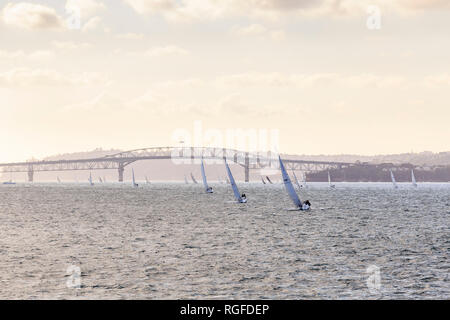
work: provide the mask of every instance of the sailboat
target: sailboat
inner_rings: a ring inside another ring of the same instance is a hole
[[[57,182],[60,183],[61,183],[61,181],[58,175],[57,178]]]
[[[413,187],[417,187],[418,186],[415,178],[414,171],[412,168],[411,173],[412,179],[412,183]]]
[[[274,184],[273,183],[267,175],[266,178],[270,184]]]
[[[146,184],[150,184],[150,181],[149,181],[147,176],[145,176],[145,178]]]
[[[289,196],[293,202],[296,207],[296,210],[309,210],[309,204],[306,208],[299,198],[293,186],[290,178],[281,159],[280,155],[279,157],[280,168],[282,175],[284,184],[287,192],[288,192]]]
[[[91,172],[88,180],[91,186],[95,185],[94,184],[92,180],[92,175]]]
[[[233,190],[235,198],[236,198],[237,202],[242,203],[246,203],[247,201],[245,194],[243,194],[241,195],[238,189],[232,174],[230,169],[225,159],[225,164],[229,180]]]
[[[292,170],[293,175],[295,180],[296,186],[297,184],[298,189],[301,189],[302,187],[299,182],[296,175],[294,170]]]
[[[186,175],[184,175],[185,183],[185,184],[189,184],[187,179]]]
[[[391,169],[390,172],[391,178],[394,188],[397,189],[398,189],[398,185],[397,184],[393,173]]]
[[[103,181],[101,177],[98,177],[99,182],[102,183],[103,183]]]
[[[262,183],[265,185],[266,183],[264,179],[265,178],[261,176]]]
[[[199,184],[198,183],[194,177],[192,173],[191,172],[191,178],[192,180],[195,184]]]
[[[135,180],[134,169],[132,169],[132,183],[133,187],[138,187],[138,185]]]
[[[204,163],[202,158],[201,164],[201,168],[202,178],[206,193],[213,193],[213,188],[208,186],[205,172]]]
[[[328,179],[329,187],[331,188],[335,188],[335,185],[331,183],[331,178],[329,170],[328,173]]]

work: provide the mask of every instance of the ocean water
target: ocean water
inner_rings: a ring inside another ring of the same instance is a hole
[[[20,184],[0,187],[0,298],[5,299],[348,299],[450,299],[450,184],[422,184],[416,189],[406,184],[400,184],[400,189],[394,190],[391,184],[374,184],[368,183],[338,184],[334,191],[323,184],[313,184],[299,191],[301,198],[311,200],[313,210],[309,212],[288,211],[293,207],[281,185],[239,184],[240,191],[247,193],[248,204],[235,204],[229,185],[213,184],[215,194],[205,194],[200,185],[156,183],[133,188],[128,184],[97,184],[91,187],[86,184]]]

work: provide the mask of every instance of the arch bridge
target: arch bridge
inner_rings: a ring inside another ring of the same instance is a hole
[[[96,158],[76,159],[66,159],[46,161],[32,161],[13,163],[0,163],[0,168],[2,173],[24,172],[28,173],[28,181],[33,182],[35,172],[52,171],[100,170],[109,170],[113,169],[118,171],[118,181],[123,183],[123,175],[126,166],[137,161],[146,160],[152,160],[171,159],[174,164],[200,164],[201,159],[205,159],[205,163],[221,163],[225,160],[231,163],[237,164],[244,168],[245,172],[245,182],[249,181],[249,170],[269,168],[274,169],[279,168],[278,158],[278,154],[273,152],[250,152],[224,148],[202,147],[152,147],[148,148],[131,150]],[[291,159],[287,156],[282,158],[287,170],[297,170],[305,172],[313,172],[331,169],[338,169],[355,165],[354,163],[318,161]]]

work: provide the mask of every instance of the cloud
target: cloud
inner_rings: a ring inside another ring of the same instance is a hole
[[[53,41],[52,44],[55,48],[62,50],[74,50],[79,49],[92,47],[90,43],[83,42],[85,43],[80,43],[69,41]]]
[[[0,50],[0,59],[19,59],[21,60],[26,59],[36,61],[48,60],[53,58],[55,57],[55,53],[51,51],[46,50],[42,50],[36,51],[29,53],[25,53],[25,52],[21,50],[17,51],[8,51]]]
[[[15,87],[20,86],[24,87],[35,86],[56,86],[89,85],[101,83],[105,83],[105,77],[98,73],[94,73],[68,74],[64,73],[64,74],[54,70],[42,69],[38,69],[19,68],[6,72],[0,74],[0,87]]]
[[[122,34],[118,34],[115,36],[119,39],[134,40],[140,40],[144,39],[145,35],[144,34],[132,33],[120,33]]]
[[[86,22],[83,26],[82,31],[85,32],[97,29],[102,21],[102,20],[99,16],[95,16]]]
[[[189,54],[189,51],[183,48],[173,45],[169,45],[165,46],[159,46],[150,48],[144,51],[125,51],[118,49],[113,52],[114,55],[119,55],[124,54],[128,56],[135,57],[148,57],[152,58],[170,56],[184,56]]]
[[[252,24],[244,27],[233,27],[231,31],[234,34],[241,37],[268,37],[274,39],[282,39],[286,36],[283,30],[270,30],[262,25],[260,24]]]
[[[369,5],[378,5],[383,8],[399,12],[414,10],[443,9],[450,8],[449,0],[400,0],[396,1],[388,0],[380,0],[376,1],[370,0],[249,0],[245,1],[241,0],[122,0],[140,14],[158,14],[170,21],[178,21],[211,20],[233,16],[260,17],[275,19],[289,15],[300,15],[313,17],[320,16],[357,16],[365,15]]]
[[[66,5],[66,10],[71,11],[75,10],[79,10],[81,15],[81,18],[84,19],[88,18],[92,16],[105,9],[106,9],[106,7],[104,3],[100,1],[92,0],[67,0]]]
[[[62,18],[56,13],[55,9],[42,5],[25,2],[21,2],[17,3],[9,3],[3,8],[1,16],[3,21],[6,25],[29,30],[62,29],[64,25]]]

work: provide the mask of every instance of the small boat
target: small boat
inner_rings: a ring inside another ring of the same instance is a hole
[[[418,187],[415,177],[413,168],[411,171],[412,181],[413,188],[414,187]]]
[[[132,183],[133,187],[138,187],[138,185],[135,180],[134,168],[133,170],[132,168]]]
[[[94,184],[92,179],[92,175],[91,172],[88,180],[90,184],[90,186],[94,186]]]
[[[60,183],[61,183],[61,181],[58,175],[57,178],[57,182]]]
[[[297,186],[299,190],[300,189],[302,188],[302,187],[299,182],[296,175],[294,170],[292,170],[293,175]]]
[[[391,169],[390,171],[391,178],[394,188],[397,189],[398,189],[398,186],[396,182],[395,177]]]
[[[194,184],[198,184],[198,183],[192,173],[191,174],[191,178],[194,183]]]
[[[99,183],[103,183],[103,181],[101,177],[98,177]]]
[[[262,183],[265,185],[266,183],[264,179],[265,178],[261,176]]]
[[[328,179],[329,187],[331,188],[335,188],[335,185],[331,183],[331,178],[329,170],[328,173]]]
[[[189,184],[188,180],[187,179],[186,175],[185,176],[184,174],[185,184]]]
[[[281,171],[285,188],[289,196],[293,202],[296,208],[295,210],[298,210],[305,211],[310,209],[309,205],[305,206],[302,202],[295,191],[290,178],[281,159],[280,155],[279,157],[280,169]]]
[[[5,185],[15,185],[16,183],[11,180],[7,181],[2,183]]]
[[[149,181],[147,176],[145,176],[145,178],[146,184],[150,184],[150,181]]]
[[[247,202],[247,198],[244,193],[241,195],[238,189],[233,176],[229,167],[225,159],[225,164],[229,180],[233,190],[234,195],[238,203],[245,203]]]
[[[273,184],[273,183],[267,175],[266,177],[267,181],[271,184]]]
[[[201,168],[202,178],[206,193],[213,193],[213,188],[208,186],[205,172],[204,163],[202,158],[201,164]]]

